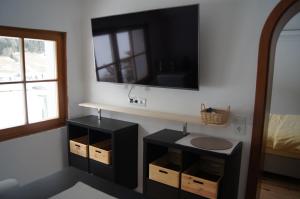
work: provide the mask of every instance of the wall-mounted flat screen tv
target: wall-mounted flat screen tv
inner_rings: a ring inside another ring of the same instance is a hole
[[[198,30],[199,10],[198,5],[153,10],[141,12],[104,17],[92,19],[92,28],[96,71],[97,81],[104,82],[109,82],[146,85],[152,86],[191,89],[198,89],[199,84],[198,77],[198,65],[199,60],[198,55],[199,34]]]

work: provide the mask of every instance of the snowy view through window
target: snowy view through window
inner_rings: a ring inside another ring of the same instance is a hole
[[[56,44],[54,41],[30,39],[24,38],[24,42],[19,38],[0,36],[0,121],[1,119],[0,128],[1,129],[12,127],[26,124],[26,108],[28,113],[28,122],[33,123],[51,119],[58,118],[58,104],[57,85]],[[24,43],[24,48],[21,44]]]

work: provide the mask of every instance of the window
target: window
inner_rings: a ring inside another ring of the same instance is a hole
[[[65,45],[66,34],[61,32],[4,27],[0,27],[0,140],[4,140],[59,127],[64,125],[67,115],[66,76],[65,49]]]
[[[109,33],[96,36],[93,37],[94,41],[95,53],[97,76],[98,81],[119,82],[130,83],[134,83],[140,81],[144,79],[148,76],[148,72],[147,56],[143,29],[132,29],[134,30],[129,30],[118,32]]]

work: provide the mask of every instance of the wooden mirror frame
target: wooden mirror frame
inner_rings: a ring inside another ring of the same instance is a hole
[[[253,124],[251,147],[248,171],[247,187],[245,199],[255,199],[259,194],[258,187],[259,189],[259,180],[261,173],[261,169],[263,165],[264,152],[265,140],[267,134],[265,129],[268,121],[264,119],[270,114],[270,106],[273,75],[276,46],[281,31],[291,18],[300,11],[300,0],[281,0],[273,10],[269,16],[264,26],[261,34],[259,47],[258,62],[256,86],[256,91]]]

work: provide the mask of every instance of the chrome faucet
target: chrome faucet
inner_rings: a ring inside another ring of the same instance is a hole
[[[100,122],[101,118],[101,109],[99,107],[98,112],[98,119]]]
[[[183,134],[185,137],[188,133],[187,132],[187,123],[186,121],[183,125]]]

